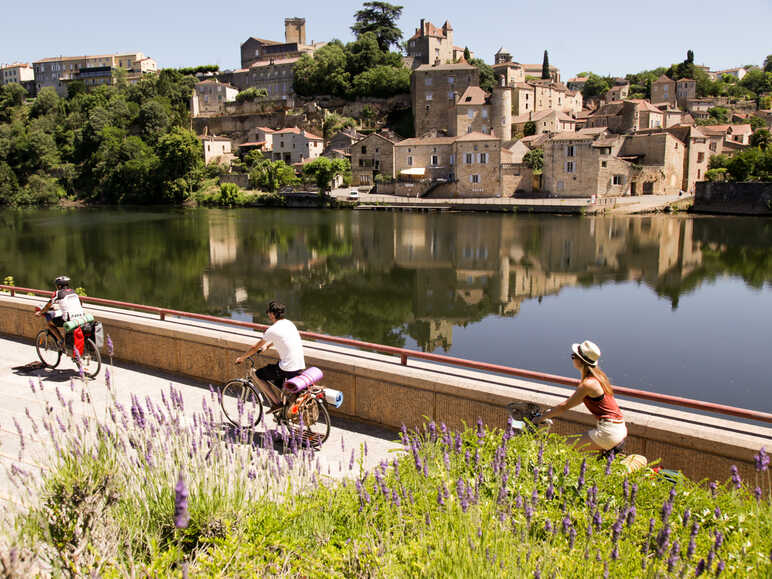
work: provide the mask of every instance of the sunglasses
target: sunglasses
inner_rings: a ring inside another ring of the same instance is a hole
[[[577,354],[573,353],[570,355],[570,359],[572,360],[581,359]]]

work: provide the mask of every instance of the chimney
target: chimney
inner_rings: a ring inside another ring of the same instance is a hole
[[[420,25],[421,35],[424,35],[425,33],[425,19],[421,18],[423,19],[420,19]]]

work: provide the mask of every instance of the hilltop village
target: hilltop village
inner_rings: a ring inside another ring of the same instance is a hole
[[[737,83],[753,71],[743,67],[718,71],[694,64],[690,50],[685,62],[636,86],[629,78],[606,79],[604,90],[590,90],[600,78],[588,72],[563,82],[559,68],[549,63],[546,49],[541,63],[525,64],[502,46],[488,64],[457,43],[449,20],[438,26],[423,18],[397,54],[385,51],[373,61],[378,45],[365,35],[347,47],[338,41],[308,41],[305,18],[285,18],[283,41],[251,37],[240,44],[240,69],[220,71],[216,66],[188,70],[196,77],[189,100],[190,123],[202,145],[203,162],[225,181],[247,189],[278,190],[284,184],[300,189],[316,186],[350,186],[360,191],[417,198],[544,197],[592,199],[648,195],[693,195],[696,182],[725,178],[727,159],[753,145],[754,131],[772,126],[771,96],[698,96],[698,80],[686,74]],[[31,63],[5,66],[0,74],[3,83],[20,83],[32,97],[49,88],[64,98],[76,81],[87,90],[118,82],[136,84],[159,70],[155,61],[140,53],[50,58]],[[312,69],[340,54],[379,63],[335,83],[336,71]],[[307,177],[321,173],[319,157],[337,161],[321,180]],[[258,160],[278,177],[256,179],[254,172]]]

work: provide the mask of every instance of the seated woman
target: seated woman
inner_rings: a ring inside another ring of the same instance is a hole
[[[562,403],[545,411],[535,422],[540,422],[547,418],[552,418],[559,415],[581,403],[594,415],[597,421],[595,428],[581,435],[577,447],[587,447],[591,450],[607,451],[616,447],[627,437],[627,431],[621,411],[614,397],[612,387],[606,374],[597,366],[601,353],[597,345],[588,340],[578,344],[573,344],[571,358],[576,369],[580,371],[581,380],[574,393]]]

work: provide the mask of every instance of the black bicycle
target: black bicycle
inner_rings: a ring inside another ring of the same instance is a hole
[[[63,355],[69,356],[84,375],[93,379],[99,372],[101,368],[101,355],[95,343],[89,338],[84,338],[84,350],[81,355],[76,356],[72,345],[68,344],[65,339],[60,339],[51,329],[42,329],[35,338],[35,346],[39,359],[46,368],[57,368]]]
[[[272,413],[277,425],[285,425],[291,429],[302,429],[302,437],[317,445],[326,441],[330,432],[330,418],[324,395],[324,388],[314,384],[299,394],[290,394],[282,388],[277,388],[281,393],[281,406]],[[247,360],[249,362],[245,376],[227,381],[220,389],[220,403],[224,414],[230,423],[239,428],[253,428],[261,422],[265,413],[264,407],[271,408],[271,402],[263,392],[256,385],[255,361],[251,355]]]

